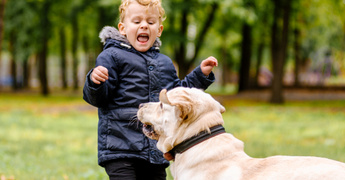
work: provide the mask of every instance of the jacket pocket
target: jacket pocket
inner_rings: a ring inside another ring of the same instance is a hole
[[[145,145],[145,135],[141,132],[140,125],[134,122],[133,122],[126,120],[110,120],[108,123],[108,129],[106,141],[106,145],[107,149],[113,150],[128,151],[141,151],[144,149]]]

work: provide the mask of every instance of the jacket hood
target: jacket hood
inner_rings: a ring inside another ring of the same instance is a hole
[[[107,39],[112,39],[120,41],[128,45],[131,45],[125,36],[121,34],[120,33],[115,27],[108,26],[104,26],[99,35],[99,39],[100,38],[102,43],[105,44]],[[153,47],[160,47],[162,43],[161,42],[159,38],[156,38],[155,43],[154,41]]]

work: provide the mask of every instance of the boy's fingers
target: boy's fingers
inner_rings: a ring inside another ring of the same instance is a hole
[[[91,75],[91,78],[92,82],[96,84],[100,84],[100,81],[96,80],[93,75],[92,77]]]
[[[218,66],[218,63],[217,59],[213,58],[214,64],[216,66]]]
[[[102,74],[106,76],[106,79],[109,75],[108,74],[108,69],[102,66],[99,66],[99,70]]]
[[[104,67],[100,66],[94,69],[94,73],[101,77],[106,78],[108,77],[108,69]]]
[[[218,62],[217,59],[212,56],[208,57],[210,58],[206,58],[208,59],[208,64],[214,66],[218,66]]]
[[[104,67],[100,66],[94,69],[94,73],[95,79],[100,80],[104,79],[107,80],[108,78],[108,70]]]
[[[94,69],[94,73],[93,71],[91,75],[91,80],[96,84],[101,84],[101,82],[106,82],[104,81],[108,80],[108,71],[105,67],[101,66],[98,66],[98,67]]]
[[[215,66],[218,66],[218,62],[215,58]]]
[[[101,80],[103,82],[108,79],[108,77],[107,73],[101,72],[96,74],[97,80]]]
[[[102,82],[104,82],[109,78],[103,74],[94,74],[94,79],[97,81]]]

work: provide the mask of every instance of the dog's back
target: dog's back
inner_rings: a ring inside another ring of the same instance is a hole
[[[284,180],[335,180],[345,180],[345,164],[343,163],[325,158],[306,156],[273,156],[268,158],[260,159],[254,159],[253,163],[248,163],[249,167],[246,174],[244,175],[243,179],[249,179],[256,180],[254,179],[277,180],[275,179]],[[250,164],[254,164],[251,167]]]
[[[222,134],[205,141],[183,153],[176,157],[176,161],[173,165],[173,173],[176,175],[177,179],[205,179],[224,180],[228,179],[235,180],[345,180],[345,164],[340,162],[325,158],[305,156],[274,156],[266,158],[252,158],[243,151],[243,143],[232,135],[230,134]]]

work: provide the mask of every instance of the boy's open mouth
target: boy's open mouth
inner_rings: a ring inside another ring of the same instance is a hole
[[[138,41],[141,42],[146,42],[150,39],[149,38],[148,34],[139,34],[139,36],[137,38]]]

